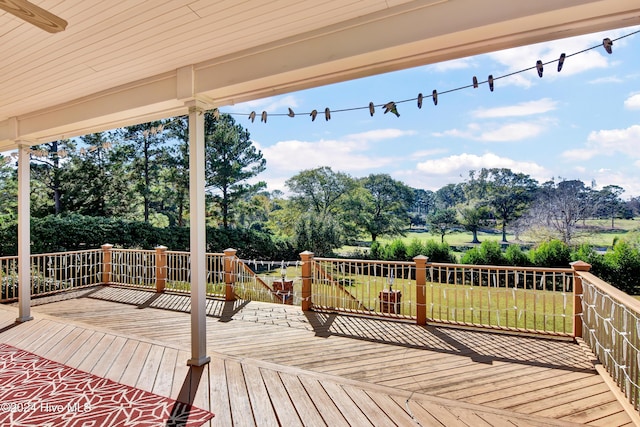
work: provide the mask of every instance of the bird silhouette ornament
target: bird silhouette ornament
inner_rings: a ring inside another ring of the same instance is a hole
[[[400,115],[397,109],[396,103],[392,101],[387,103],[384,106],[384,114],[391,112],[392,113],[399,117]]]

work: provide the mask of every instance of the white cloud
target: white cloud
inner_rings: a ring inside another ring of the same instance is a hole
[[[355,141],[374,142],[382,140],[391,139],[407,136],[415,135],[417,133],[415,131],[411,131],[396,129],[388,128],[390,129],[379,129],[345,136],[345,140]]]
[[[526,122],[519,122],[505,125],[493,130],[484,132],[480,135],[479,139],[483,141],[492,142],[502,142],[519,141],[537,136],[543,132],[546,128],[540,123]]]
[[[465,174],[470,170],[475,170],[483,168],[508,168],[515,172],[521,172],[536,177],[540,177],[548,175],[545,168],[533,162],[524,162],[502,157],[492,153],[487,153],[480,156],[473,154],[464,153],[459,155],[453,155],[445,158],[433,159],[416,164],[416,169],[426,175],[448,175],[446,176]]]
[[[479,109],[472,112],[472,116],[479,118],[492,118],[515,117],[542,114],[556,109],[557,102],[549,98],[544,98],[539,100],[523,102],[518,104],[508,106],[486,109]]]
[[[616,76],[605,76],[607,77],[602,77],[594,79],[589,81],[590,84],[602,84],[619,83],[623,83],[624,79],[621,78]]]
[[[590,159],[598,155],[598,150],[589,149],[583,148],[585,149],[577,149],[567,150],[561,153],[561,157],[569,161],[585,161]]]
[[[411,153],[410,156],[411,159],[418,159],[432,156],[445,153],[447,151],[444,149],[433,149],[429,150],[422,150]]]
[[[474,67],[475,63],[472,62],[472,58],[461,58],[459,59],[453,60],[437,63],[430,66],[428,68],[440,72],[444,72],[454,70],[466,69]]]
[[[593,131],[589,134],[585,146],[581,148],[566,150],[560,156],[569,161],[585,161],[600,156],[611,156],[617,153],[621,153],[630,158],[640,158],[640,152],[637,148],[638,141],[640,141],[640,125],[634,125],[627,128],[595,131]]]
[[[376,169],[387,168],[402,161],[401,157],[381,156],[372,148],[372,144],[382,141],[391,141],[398,138],[415,135],[415,131],[394,129],[380,129],[360,133],[352,134],[336,139],[322,139],[314,141],[292,140],[281,141],[264,148],[259,142],[254,141],[254,145],[262,151],[263,156],[267,161],[267,170],[256,177],[255,181],[261,180],[267,182],[269,192],[276,189],[286,192],[285,181],[300,171],[325,166],[329,166],[334,170],[358,176],[375,173]]]
[[[638,181],[637,176],[615,170],[607,169],[600,169],[595,173],[594,178],[598,185],[597,188],[600,188],[604,185],[617,185],[623,188],[625,191],[622,196],[625,199],[640,195],[640,181]]]
[[[640,109],[640,93],[636,93],[628,97],[624,102],[624,107],[631,110]]]
[[[448,184],[462,182],[467,178],[470,170],[478,170],[482,168],[509,168],[515,172],[522,172],[541,182],[548,180],[552,175],[543,167],[533,162],[524,162],[504,157],[491,153],[486,153],[482,155],[464,153],[457,155],[431,159],[417,164],[414,169],[407,169],[391,173],[394,178],[404,181],[407,185],[417,188],[429,189],[434,191]]]
[[[281,96],[264,98],[246,102],[231,106],[225,107],[225,111],[244,112],[249,112],[255,110],[266,111],[271,113],[282,112],[286,112],[288,107],[294,108],[299,105],[298,101],[295,95],[290,94],[290,95]]]
[[[446,130],[441,132],[434,132],[433,131],[432,136],[437,137],[452,137],[465,138],[472,139],[473,135],[469,130],[451,129],[450,130]]]
[[[589,134],[587,142],[587,147],[598,152],[600,154],[607,155],[611,155],[616,152],[622,153],[631,157],[636,158],[640,157],[640,152],[637,147],[640,136],[640,125],[634,125],[624,129],[618,129],[594,131]]]
[[[541,119],[533,121],[524,121],[504,124],[488,123],[479,124],[475,123],[469,124],[466,129],[452,129],[441,132],[433,133],[434,137],[452,137],[476,140],[486,142],[512,142],[519,141],[535,137],[547,130],[552,121],[547,119]]]
[[[322,139],[315,141],[292,140],[280,141],[268,147],[261,147],[259,143],[253,142],[262,152],[264,157],[267,161],[267,169],[259,178],[266,181],[270,190],[277,189],[284,190],[284,181],[299,171],[324,166],[329,166],[336,171],[355,174],[360,174],[388,166],[399,160],[396,158],[387,156],[371,155],[371,144],[377,142],[391,140],[416,134],[415,132],[395,129],[381,129],[349,135],[339,139]]]
[[[378,168],[390,163],[393,159],[371,156],[367,155],[367,145],[353,140],[329,140],[309,141],[289,140],[287,141],[280,141],[273,145],[262,149],[263,154],[269,169],[273,170],[295,172],[302,170],[323,166],[330,166],[336,170],[347,172],[361,171]]]

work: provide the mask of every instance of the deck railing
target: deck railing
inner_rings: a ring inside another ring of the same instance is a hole
[[[178,292],[190,292],[191,286],[190,254],[188,252],[168,251],[166,247],[158,247],[154,251],[114,249],[107,245],[102,249],[106,252],[105,259],[111,260],[110,266],[105,266],[105,270],[111,271],[109,278],[105,278],[105,283],[124,285],[131,287],[154,289],[159,292],[169,291]],[[206,253],[206,260],[207,269],[206,276],[206,295],[231,300],[235,298],[271,302],[278,302],[283,301],[267,282],[272,284],[273,280],[262,279],[256,274],[242,261],[235,255],[236,251],[231,248],[222,253]]]
[[[551,334],[572,335],[574,331],[573,269],[567,268],[546,269],[428,263],[427,257],[416,257],[413,262],[396,262],[316,258],[310,253],[301,254],[302,261],[281,263],[282,277],[278,273],[277,263],[269,265],[269,273],[257,274],[250,264],[238,258],[235,250],[229,249],[222,253],[207,253],[206,295],[232,300],[237,298],[277,303],[300,304],[306,309],[327,310],[414,320],[421,325],[428,321]],[[190,292],[190,264],[188,252],[169,251],[162,246],[152,250],[115,249],[110,245],[104,245],[101,250],[32,255],[32,294],[44,294],[86,285],[101,283],[122,285],[158,291]],[[2,281],[2,301],[16,300],[17,296],[17,257],[0,258],[0,277]]]
[[[15,257],[0,257],[0,302],[6,302],[16,300],[18,296],[18,259],[16,255]]]
[[[234,256],[231,260],[232,266],[235,276],[235,281],[233,284],[233,293],[242,299],[260,301],[274,303],[283,303],[299,305],[300,303],[297,297],[298,293],[291,286],[291,290],[279,287],[279,283],[274,282],[283,280],[274,276],[265,274],[261,275],[256,273],[257,262],[252,267],[251,262],[242,260]],[[267,271],[274,271],[278,270],[277,263],[268,263]],[[293,281],[286,280],[287,283],[293,284]]]
[[[396,262],[316,258],[309,252],[302,252],[300,261],[282,262],[278,271],[278,263],[269,263],[264,274],[256,274],[258,263],[240,260],[232,248],[222,253],[207,254],[207,295],[232,300],[237,298],[300,305],[303,310],[332,311],[412,320],[421,325],[434,322],[582,338],[595,354],[636,410],[640,410],[640,302],[589,273],[589,265],[580,261],[571,264],[571,268],[536,268],[429,263],[427,257],[419,256],[412,262]],[[189,253],[173,251],[161,246],[152,251],[116,249],[104,244],[103,249],[31,255],[31,292],[35,297],[100,284],[116,284],[163,291],[190,292]],[[18,257],[0,257],[0,303],[18,300]]]
[[[552,334],[569,335],[573,334],[573,270],[569,268],[542,268],[508,267],[427,263],[426,258],[422,257],[412,262],[392,262],[319,258],[313,259],[311,300],[313,308],[399,318],[409,318],[421,321],[420,311],[430,321]]]
[[[50,253],[31,255],[31,294],[41,296],[98,284],[102,282],[103,251],[98,250]],[[0,302],[16,301],[18,297],[18,256],[0,257]]]
[[[111,274],[110,278],[107,282],[113,284],[121,284],[133,287],[155,289],[156,285],[156,273],[155,268],[156,264],[155,251],[149,250],[115,249],[111,249],[110,260],[111,258],[110,266]]]
[[[158,291],[168,290],[179,292],[190,292],[191,273],[190,266],[190,257],[188,252],[168,251],[165,252],[166,248],[156,249],[156,256],[159,261],[156,265],[157,275],[162,279],[155,285]],[[207,296],[224,297],[224,262],[222,253],[209,253],[206,255],[207,275],[207,287],[206,292]]]
[[[506,267],[475,265],[457,265],[433,263],[427,266],[427,316],[434,320],[459,324],[486,325],[498,328],[566,335],[573,334],[573,270],[569,268],[544,268]]]
[[[322,258],[313,258],[312,271],[313,276],[311,294],[312,306],[317,309],[330,310],[366,314],[377,314],[383,316],[403,318],[415,318],[416,314],[415,281],[415,264],[408,262],[396,262],[353,260]]]
[[[582,264],[582,271],[578,271],[576,282],[577,291],[581,296],[582,322],[581,329],[578,333],[589,347],[636,410],[640,410],[640,301],[615,288],[588,272],[588,264]]]

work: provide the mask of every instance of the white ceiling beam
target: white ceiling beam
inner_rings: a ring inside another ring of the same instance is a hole
[[[405,13],[300,41],[244,54],[234,58],[226,58],[198,66],[197,90],[216,100],[216,104],[227,105],[327,84],[510,48],[609,29],[640,24],[640,3],[634,0],[608,1],[571,1],[543,0],[519,3],[517,13],[505,9],[501,0],[491,0],[480,3],[476,0],[456,0],[457,9],[433,7],[409,10]],[[449,19],[448,14],[457,12],[456,19]]]
[[[534,2],[519,2],[517,7],[505,8],[503,0],[458,0],[452,1],[418,0],[343,23],[224,57],[200,63],[95,94],[50,108],[16,117],[17,127],[7,121],[0,122],[0,150],[14,149],[16,139],[40,143],[186,113],[184,99],[207,100],[209,105],[221,106],[395,70],[473,55],[528,44],[608,29],[640,24],[640,4],[635,0],[538,0]]]

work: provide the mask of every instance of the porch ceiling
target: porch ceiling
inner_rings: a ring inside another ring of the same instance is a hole
[[[221,106],[345,80],[512,47],[608,29],[640,24],[640,4],[635,0],[539,0],[532,2],[497,0],[275,0],[268,2],[260,0],[31,0],[35,4],[69,21],[66,31],[52,35],[1,11],[0,17],[0,151],[16,148],[16,140],[34,144],[186,113],[185,100],[197,98],[212,106]]]

